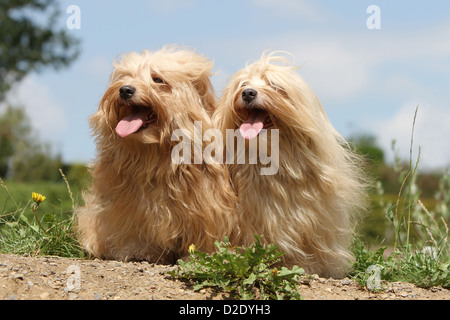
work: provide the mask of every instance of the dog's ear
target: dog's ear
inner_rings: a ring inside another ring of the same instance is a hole
[[[193,85],[200,97],[203,107],[211,116],[216,107],[217,99],[213,86],[210,79],[212,75],[212,70],[214,65],[212,61],[211,61],[205,57],[197,55],[191,61],[192,71],[191,69],[192,74],[191,74],[193,81]]]
[[[210,117],[216,108],[217,100],[214,89],[210,80],[210,75],[206,73],[202,75],[194,82],[194,86],[198,93],[200,97],[203,108],[209,113]]]
[[[214,65],[212,61],[206,57],[196,53],[195,51],[188,49],[184,49],[168,46],[163,48],[163,52],[165,50],[174,56],[179,69],[183,75],[182,77],[183,81],[189,81],[198,94],[202,105],[210,116],[215,109],[217,97],[216,96],[212,85],[210,79]]]

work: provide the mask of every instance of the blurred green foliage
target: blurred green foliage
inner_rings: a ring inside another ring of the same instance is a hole
[[[5,95],[15,82],[20,82],[30,71],[39,71],[44,67],[51,67],[58,69],[67,66],[79,56],[79,40],[70,35],[65,28],[57,28],[57,20],[60,14],[59,3],[55,0],[1,0],[0,6],[0,101],[5,100]]]

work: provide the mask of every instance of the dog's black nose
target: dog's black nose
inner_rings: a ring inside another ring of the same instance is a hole
[[[127,100],[131,98],[135,92],[137,90],[133,87],[128,85],[124,85],[126,86],[122,86],[119,90],[121,99]]]
[[[246,102],[248,103],[252,101],[256,98],[257,94],[257,91],[253,89],[245,89],[242,93],[242,99]]]

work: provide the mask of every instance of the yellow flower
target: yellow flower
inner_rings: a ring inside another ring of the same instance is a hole
[[[39,193],[33,192],[32,193],[32,200],[35,201],[31,204],[31,208],[33,212],[35,218],[41,229],[45,232],[46,232],[45,228],[42,225],[36,214],[37,209],[38,211],[39,205],[39,204],[43,202],[46,198],[46,197]]]
[[[32,193],[32,198],[34,202],[38,205],[43,202],[46,198],[46,197],[39,193],[33,192]]]
[[[278,273],[278,269],[277,268],[273,268],[275,269],[272,269],[272,277],[276,277]]]
[[[194,244],[192,244],[190,245],[188,250],[190,254],[193,254],[194,253],[196,248]]]

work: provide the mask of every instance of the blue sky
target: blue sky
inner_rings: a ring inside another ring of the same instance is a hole
[[[97,110],[99,100],[106,88],[114,57],[126,51],[156,50],[165,44],[178,44],[194,48],[214,61],[216,74],[212,79],[219,96],[228,78],[247,63],[257,60],[265,49],[290,51],[295,57],[295,64],[302,67],[297,71],[309,84],[319,97],[333,125],[346,137],[361,132],[374,134],[385,151],[388,159],[392,159],[391,140],[396,139],[400,154],[407,160],[409,153],[410,137],[415,108],[419,104],[419,109],[414,139],[416,154],[419,144],[422,149],[422,168],[442,168],[450,163],[450,1],[429,1],[297,0],[232,0],[228,1],[186,0],[155,1],[145,0],[122,1],[114,0],[78,1],[59,1],[62,13],[58,23],[64,27],[69,16],[65,9],[71,5],[80,7],[81,28],[68,31],[82,40],[81,57],[68,68],[58,72],[48,69],[38,74],[31,74],[10,93],[9,100],[25,106],[41,139],[52,142],[56,151],[62,154],[65,161],[90,162],[95,156],[95,145],[86,119]],[[381,29],[370,30],[365,23],[370,16],[366,11],[369,5],[379,5]]]

